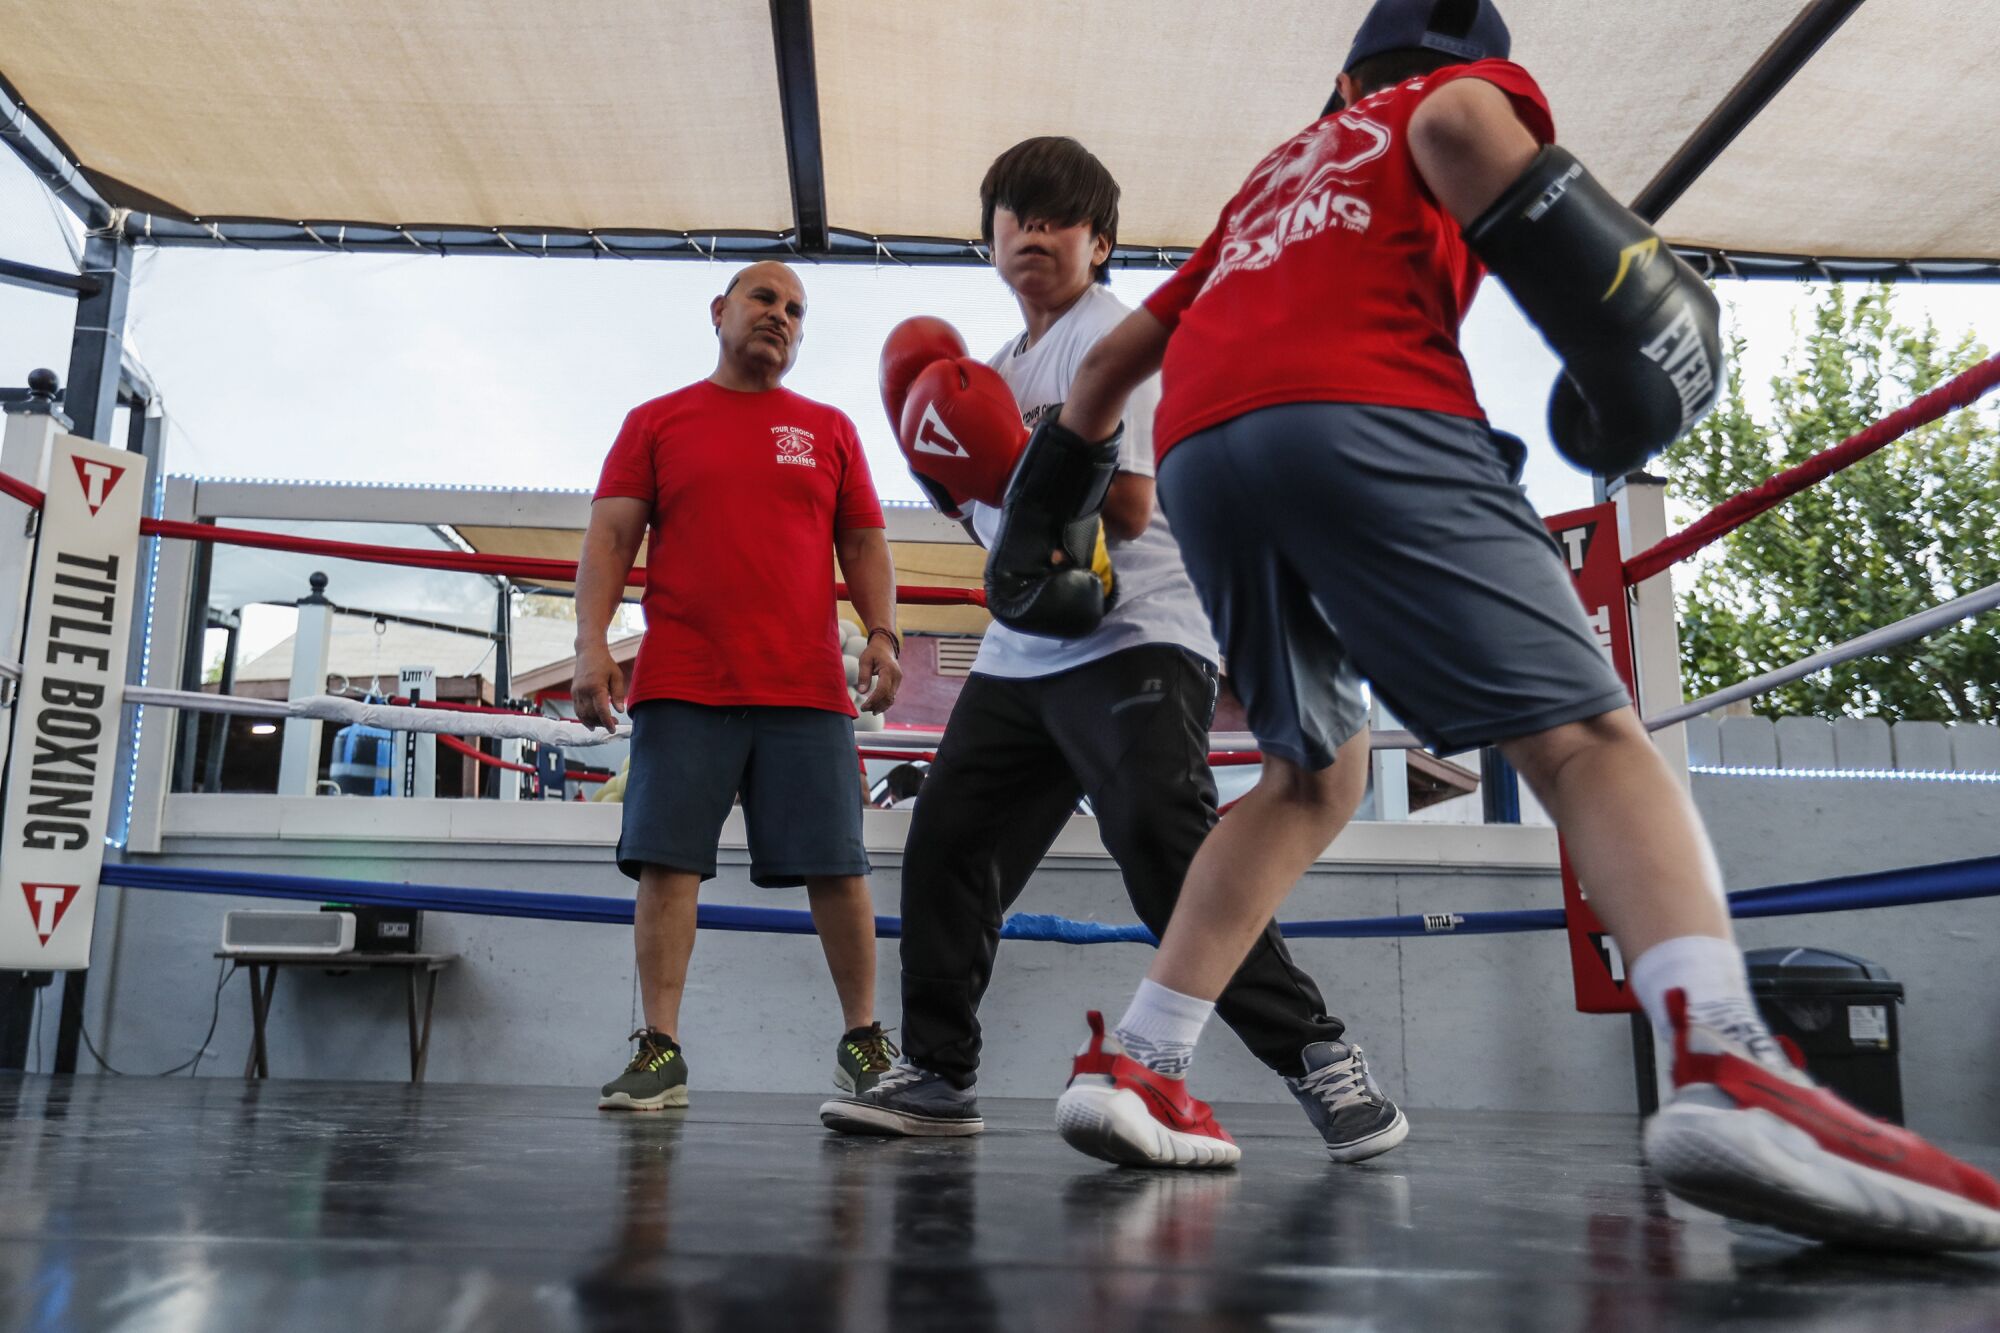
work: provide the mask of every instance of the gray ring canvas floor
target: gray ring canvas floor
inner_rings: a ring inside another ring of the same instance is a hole
[[[1290,1107],[1223,1107],[1218,1112],[1246,1150],[1241,1169],[1203,1175],[1117,1171],[1075,1155],[1053,1135],[1049,1102],[985,1101],[988,1134],[972,1140],[891,1141],[836,1138],[816,1124],[817,1097],[695,1092],[691,1109],[643,1116],[597,1113],[589,1089],[12,1076],[0,1080],[0,1324],[7,1328],[268,1330],[929,1329],[1618,1329],[1922,1329],[1993,1326],[2000,1306],[2000,1260],[1893,1258],[1811,1247],[1672,1207],[1639,1168],[1634,1117],[1414,1111],[1408,1143],[1365,1167],[1334,1167]],[[2000,1150],[1967,1154],[1990,1170]]]

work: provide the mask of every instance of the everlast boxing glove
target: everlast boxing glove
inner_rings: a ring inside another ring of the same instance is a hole
[[[988,556],[985,578],[988,611],[1001,623],[1026,634],[1068,639],[1081,637],[1096,628],[1115,601],[1116,591],[1099,517],[1116,469],[1123,427],[1107,440],[1091,443],[1063,426],[1054,412],[1035,429],[1005,494],[998,531]]]
[[[1718,301],[1703,281],[1649,226],[1617,201],[1563,148],[1547,145],[1518,180],[1465,233],[1471,249],[1506,286],[1565,363],[1551,398],[1548,427],[1560,453],[1579,467],[1611,479],[1633,472],[1687,431],[1712,407],[1719,392],[1722,364]]]
[[[910,471],[937,508],[948,517],[960,518],[971,501],[998,508],[1028,437],[1016,399],[998,372],[969,356],[931,362],[909,385],[896,435]]]

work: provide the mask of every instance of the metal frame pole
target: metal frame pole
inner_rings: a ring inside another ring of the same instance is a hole
[[[211,794],[221,791],[230,720],[227,715],[220,715],[207,751],[203,790]],[[226,637],[218,693],[225,696],[234,694],[241,624],[240,612],[219,618]]]
[[[130,241],[119,235],[99,231],[87,237],[82,274],[95,288],[79,295],[64,408],[74,424],[73,434],[108,443],[123,377],[123,347],[134,249]]]
[[[810,0],[770,0],[773,44],[776,56],[780,102],[797,246],[805,255],[822,256],[830,250],[830,241]]]
[[[206,631],[209,621],[209,603],[215,543],[205,542],[195,543],[179,688],[185,691],[200,691]],[[195,789],[203,715],[178,710],[173,791],[190,792]]]

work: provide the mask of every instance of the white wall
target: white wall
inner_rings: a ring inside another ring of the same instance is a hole
[[[1414,1107],[1619,1111],[1635,1106],[1626,1021],[1574,1014],[1564,937],[1540,935],[1297,942],[1296,950],[1392,1092]],[[462,956],[440,985],[430,1073],[437,1081],[573,1084],[581,1102],[619,1069],[636,1016],[629,935],[623,927],[431,915],[425,943]],[[2000,1143],[2000,1063],[1990,1056],[2000,1024],[2000,900],[1744,923],[1745,946],[1816,944],[1872,957],[1908,986],[1903,1067],[1911,1124],[1944,1137]],[[1695,791],[1734,889],[2000,853],[2000,786],[1919,781],[1696,775]],[[810,1091],[827,1087],[839,1016],[812,937],[706,933],[697,946],[682,1035],[697,1088]],[[332,822],[240,837],[222,830],[170,837],[160,864],[630,896],[603,846],[617,812],[569,810],[605,827],[573,843],[511,841],[467,824],[455,843],[346,836]],[[1557,906],[1547,830],[1357,825],[1334,849],[1363,863],[1324,865],[1308,876],[1280,916],[1289,920]],[[284,904],[127,890],[101,912],[88,1022],[101,1051],[122,1069],[162,1069],[191,1056],[208,1024],[221,916],[228,907]],[[986,1008],[987,1063],[981,1086],[989,1095],[1051,1096],[1061,1086],[1087,1007],[1118,1008],[1149,960],[1146,947],[1007,943]],[[405,1073],[404,997],[395,978],[292,971],[281,981],[272,1021],[272,1070],[283,1077],[396,1079]],[[1032,884],[1019,909],[1113,922],[1134,919],[1115,872],[1082,821]],[[1203,1094],[1221,1100],[1285,1100],[1282,1086],[1222,1032],[1204,1050]],[[242,978],[230,982],[204,1074],[238,1077],[249,1035]],[[751,887],[742,851],[728,851],[707,900],[802,907],[802,894]],[[883,1021],[896,1024],[895,944],[884,940],[878,977]],[[879,910],[895,911],[900,855],[876,851]],[[902,812],[870,812],[871,844],[899,847]],[[464,819],[489,817],[459,801]]]

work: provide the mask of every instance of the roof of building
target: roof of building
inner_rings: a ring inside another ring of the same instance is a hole
[[[335,615],[327,668],[364,688],[370,680],[381,676],[392,693],[397,671],[404,666],[429,666],[441,676],[494,676],[494,643],[487,638],[385,622],[379,635],[375,631],[376,622],[364,616]],[[516,679],[538,667],[574,656],[575,622],[551,617],[518,615],[512,619],[510,674]],[[289,636],[239,666],[237,676],[239,681],[290,680],[296,638]]]

